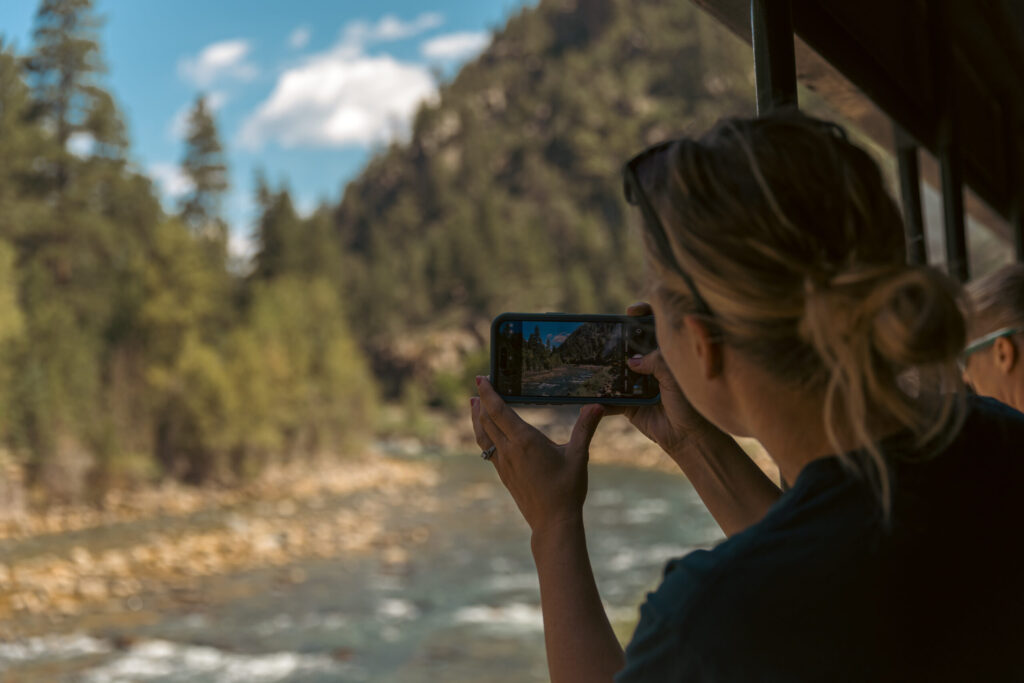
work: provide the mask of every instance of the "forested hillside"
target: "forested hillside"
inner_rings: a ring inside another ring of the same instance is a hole
[[[440,89],[440,97],[419,110],[410,139],[380,151],[334,205],[300,217],[287,188],[257,180],[257,253],[250,264],[231,263],[220,205],[230,176],[213,112],[199,93],[190,115],[180,163],[193,188],[175,208],[163,207],[150,179],[133,163],[128,130],[114,95],[105,89],[100,21],[90,0],[41,0],[31,46],[19,54],[0,36],[0,457],[0,473],[17,470],[40,499],[77,500],[114,486],[171,477],[193,482],[239,480],[273,460],[344,450],[372,431],[378,395],[456,406],[471,389],[471,375],[485,359],[481,324],[502,310],[618,311],[642,290],[641,254],[621,197],[620,164],[640,147],[678,132],[702,128],[721,115],[751,110],[750,52],[687,2],[665,0],[545,0],[511,18],[486,50]]]
[[[504,311],[620,312],[642,289],[641,251],[626,219],[620,172],[622,162],[645,145],[680,132],[700,130],[722,115],[752,110],[752,79],[749,49],[687,2],[668,0],[547,0],[511,19],[486,51],[441,90],[440,101],[419,111],[410,143],[394,146],[373,160],[363,174],[347,187],[334,219],[348,259],[342,284],[355,327],[365,331],[367,351],[382,356],[395,338],[426,327],[462,327]]]
[[[349,333],[331,255],[339,253],[326,213],[296,225],[274,222],[289,210],[286,198],[259,183],[265,228],[287,227],[306,248],[283,261],[268,233],[254,273],[247,277],[228,267],[226,226],[219,213],[227,178],[223,150],[213,116],[200,95],[191,110],[180,165],[193,186],[177,208],[165,211],[150,180],[133,165],[126,127],[114,96],[104,88],[100,22],[89,0],[44,0],[39,5],[31,49],[18,55],[0,35],[0,506],[8,513],[16,488],[24,485],[41,500],[81,500],[113,487],[171,477],[191,482],[240,480],[269,461],[317,452],[337,452],[371,428],[375,391],[365,359]]]

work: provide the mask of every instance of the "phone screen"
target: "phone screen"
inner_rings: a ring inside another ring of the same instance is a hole
[[[650,402],[659,396],[659,387],[653,377],[636,373],[629,369],[626,360],[635,355],[644,355],[656,348],[653,318],[606,316],[571,316],[552,315],[535,317],[502,316],[496,323],[494,370],[497,390],[504,396],[515,399],[555,402],[560,399],[576,402],[608,400]]]

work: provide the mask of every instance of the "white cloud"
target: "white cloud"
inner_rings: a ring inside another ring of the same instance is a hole
[[[474,56],[486,47],[490,40],[490,35],[484,31],[479,32],[460,32],[443,35],[433,38],[423,43],[421,47],[421,53],[427,58],[443,60],[458,60]]]
[[[364,21],[352,22],[343,28],[340,41],[328,51],[313,55],[300,64],[283,72],[271,94],[243,124],[239,137],[242,146],[256,150],[271,140],[285,147],[365,145],[388,141],[407,132],[410,121],[421,102],[436,97],[437,86],[427,65],[400,61],[389,55],[367,55],[364,48],[371,43],[404,39],[440,25],[442,18],[436,14],[424,14],[407,23],[389,15],[372,24]]]
[[[227,95],[222,91],[210,91],[206,97],[206,103],[209,109],[213,112],[219,111],[227,101]]]
[[[150,165],[149,172],[166,197],[170,199],[176,199],[189,192],[193,189],[194,185],[190,178],[186,176],[178,164],[166,162],[158,162]]]
[[[386,15],[375,23],[359,20],[351,22],[342,28],[341,37],[342,44],[361,51],[363,47],[370,43],[403,40],[439,26],[443,23],[443,16],[437,13],[423,13],[408,23],[392,15]]]
[[[207,46],[193,58],[184,58],[179,61],[178,72],[180,77],[200,88],[206,88],[218,81],[230,79],[247,81],[253,79],[258,73],[257,68],[245,60],[251,49],[250,42],[239,39],[218,42]]]
[[[403,133],[420,102],[436,95],[436,85],[430,72],[421,65],[402,63],[389,56],[370,57],[362,56],[352,58],[339,53],[328,53],[284,73],[271,95],[243,125],[240,138],[243,145],[255,149],[274,139],[284,147],[307,146],[336,146],[385,142]]]
[[[308,44],[311,37],[311,31],[309,27],[305,26],[301,26],[294,29],[289,36],[288,40],[289,46],[295,49],[300,49],[304,47]]]

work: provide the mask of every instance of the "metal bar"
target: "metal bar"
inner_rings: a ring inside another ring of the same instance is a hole
[[[927,263],[927,249],[920,191],[920,177],[918,159],[918,149],[912,138],[899,126],[894,123],[894,134],[899,172],[906,244],[907,262],[913,265],[923,265]]]
[[[1021,155],[1018,153],[1019,149],[1015,143],[1012,129],[1008,125],[1004,131],[1004,135],[1008,141],[1007,149],[1011,199],[1009,218],[1014,244],[1016,262],[1024,264],[1024,171],[1021,167]]]
[[[1011,227],[1013,232],[1016,261],[1019,263],[1024,263],[1024,210],[1021,205],[1024,204],[1024,199],[1019,191],[1015,198],[1011,210]]]
[[[797,87],[792,20],[790,0],[750,0],[751,33],[754,61],[757,114],[764,114],[774,109],[797,106]]]
[[[947,273],[962,283],[969,279],[964,213],[961,163],[952,145],[944,145],[940,150],[940,158],[947,264]]]
[[[962,161],[958,156],[956,142],[957,124],[954,104],[952,47],[945,42],[949,25],[948,6],[949,0],[938,0],[928,5],[929,41],[935,105],[939,113],[937,155],[940,166],[947,273],[962,284],[969,279],[963,198]]]

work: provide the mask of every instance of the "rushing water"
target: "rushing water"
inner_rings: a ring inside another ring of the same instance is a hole
[[[220,599],[186,607],[179,606],[94,629],[83,619],[75,631],[0,644],[0,681],[263,681],[470,681],[482,683],[547,681],[538,588],[525,525],[491,467],[469,456],[436,458],[433,462],[441,474],[436,490],[385,511],[387,529],[429,528],[429,539],[396,561],[371,554],[302,562],[283,570],[299,580],[280,582],[282,569],[252,571],[216,579],[214,590]],[[586,511],[589,547],[599,586],[614,625],[627,635],[645,592],[657,584],[666,559],[717,542],[722,535],[685,479],[656,472],[611,466],[593,466]],[[142,532],[128,525],[118,530],[121,537]]]

